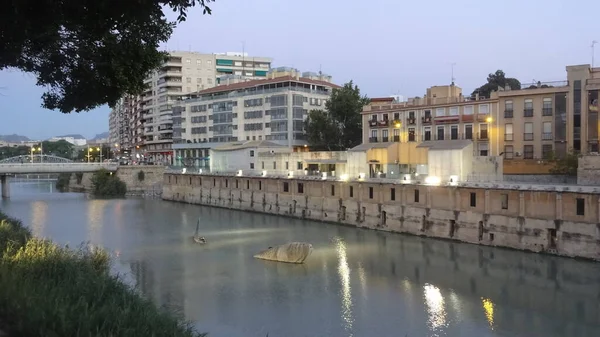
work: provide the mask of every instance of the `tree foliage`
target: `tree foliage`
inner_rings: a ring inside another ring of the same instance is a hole
[[[578,166],[580,155],[579,153],[571,149],[565,156],[558,157],[553,153],[549,155],[547,159],[555,165],[550,169],[550,174],[561,175],[576,176],[577,174]]]
[[[97,197],[124,197],[126,193],[127,189],[126,184],[120,179],[117,176],[106,170],[102,169],[94,173],[91,179],[92,185],[92,194]]]
[[[157,50],[159,44],[168,40],[176,24],[186,20],[188,10],[197,5],[203,8],[203,14],[212,14],[207,4],[215,0],[141,0],[133,1],[111,0],[20,0],[7,2],[2,8],[2,19],[0,23],[0,69],[13,68],[36,75],[38,85],[49,89],[42,95],[44,108],[57,109],[64,113],[86,111],[105,104],[113,105],[125,94],[138,94],[144,90],[143,81],[150,72],[160,66],[166,60],[167,54]],[[163,12],[163,6],[179,14],[175,22],[168,21]]]
[[[492,91],[497,91],[499,87],[504,88],[508,85],[513,90],[521,90],[521,82],[514,78],[507,78],[502,70],[498,70],[494,73],[490,73],[487,79],[487,83],[474,90],[471,96],[474,97],[477,93],[481,96],[489,98]]]
[[[362,141],[362,118],[361,114],[363,107],[369,103],[369,99],[365,96],[361,96],[359,88],[350,81],[341,88],[337,88],[333,89],[331,97],[325,104],[325,110],[311,110],[305,123],[305,129],[307,134],[309,146],[314,150],[342,151],[359,145]]]

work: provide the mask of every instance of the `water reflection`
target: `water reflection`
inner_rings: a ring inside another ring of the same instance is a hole
[[[113,251],[120,250],[118,262],[125,266],[141,292],[159,304],[180,310],[202,330],[214,337],[315,336],[462,336],[468,337],[600,336],[598,299],[600,295],[600,264],[504,250],[367,231],[351,228],[199,206],[143,200],[88,200],[72,195],[58,194],[25,197],[13,189],[13,199],[2,204],[3,210],[61,241],[80,242],[92,235]],[[299,266],[254,260],[252,254],[269,246],[294,240],[312,242],[315,250],[305,265]],[[195,245],[189,238],[195,229],[197,219],[201,219],[200,231],[211,239],[207,246]]]

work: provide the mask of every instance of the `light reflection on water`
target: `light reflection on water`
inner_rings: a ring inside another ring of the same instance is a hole
[[[273,337],[334,336],[413,336],[520,337],[599,336],[600,264],[384,233],[228,210],[148,200],[89,200],[84,195],[47,193],[50,188],[12,186],[13,199],[0,203],[3,210],[29,224],[37,235],[50,237],[61,243],[77,244],[88,240],[103,245],[115,255],[115,271],[125,273],[126,279],[159,305],[180,311],[202,331],[210,332],[211,337]],[[267,247],[289,241],[309,241],[316,248],[305,265],[292,265],[256,260],[251,255]],[[191,241],[199,217],[201,234],[209,239],[209,244],[200,247]]]

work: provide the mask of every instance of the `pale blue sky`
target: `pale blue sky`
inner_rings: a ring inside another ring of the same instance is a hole
[[[436,0],[409,1],[379,0],[362,1],[350,0],[315,0],[293,1],[271,0],[218,0],[212,6],[213,16],[202,16],[198,7],[188,14],[188,21],[177,28],[166,48],[204,52],[240,51],[245,40],[245,51],[251,55],[273,57],[275,66],[292,66],[304,71],[322,71],[333,76],[335,82],[341,84],[351,79],[370,97],[384,96],[399,93],[406,97],[423,95],[427,86],[449,84],[451,76],[451,64],[455,63],[456,83],[469,93],[484,82],[488,73],[500,69],[523,82],[564,80],[566,64],[591,64],[591,41],[600,39],[599,22],[600,0],[532,0],[528,1],[506,0],[499,2],[467,0],[448,1]],[[42,90],[31,76],[13,71],[0,72],[0,116],[0,134],[18,133],[34,138],[46,138],[57,134],[80,133],[89,138],[108,129],[108,106],[86,113],[63,115],[58,112],[45,110],[40,107]],[[596,47],[596,66],[600,65],[600,43]]]

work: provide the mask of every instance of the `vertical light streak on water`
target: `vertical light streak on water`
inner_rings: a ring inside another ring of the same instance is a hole
[[[440,289],[430,284],[425,284],[423,288],[424,288],[424,298],[428,316],[427,322],[433,336],[440,336],[439,332],[444,333],[440,330],[447,325],[446,318],[447,314],[445,310],[445,304],[444,299],[441,293]]]
[[[32,215],[32,224],[31,222],[32,230],[32,234],[36,237],[40,237],[40,238],[44,236],[44,229],[47,218],[48,204],[44,201],[35,201],[31,203]]]
[[[342,306],[341,311],[341,316],[345,330],[349,333],[349,337],[353,337],[353,326],[354,320],[352,312],[352,298],[350,280],[350,269],[347,260],[347,255],[345,242],[338,238],[335,241],[338,258],[338,274],[340,278],[341,286],[341,302]]]

